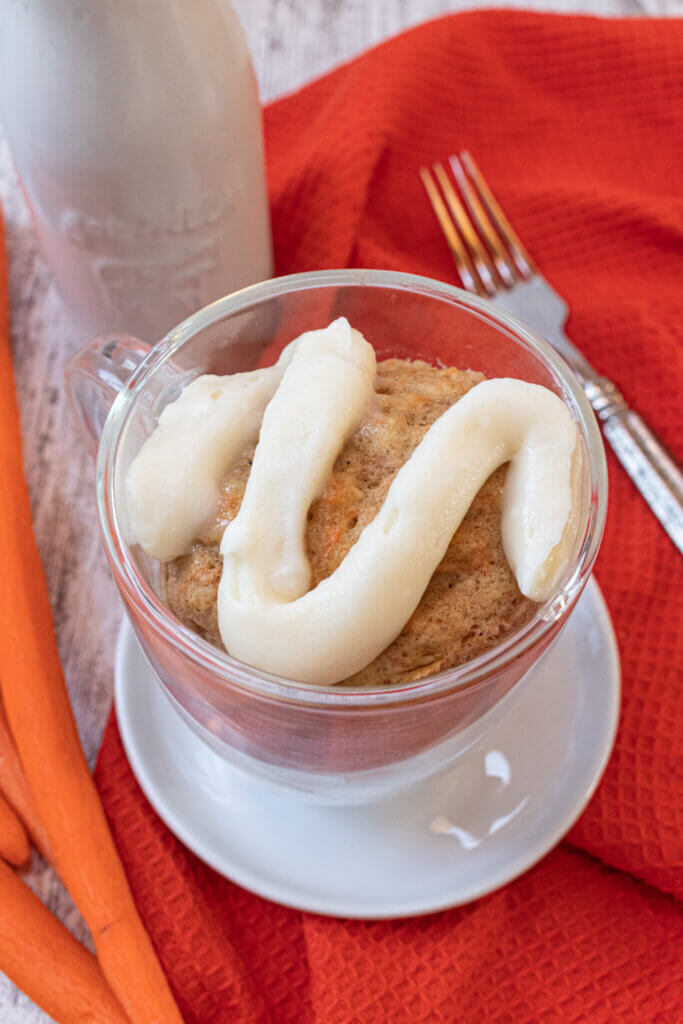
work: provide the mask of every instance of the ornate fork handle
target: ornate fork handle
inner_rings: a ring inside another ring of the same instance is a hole
[[[640,416],[631,409],[616,386],[603,376],[584,379],[584,390],[603,427],[603,432],[621,463],[679,550],[683,553],[683,474],[671,456]]]

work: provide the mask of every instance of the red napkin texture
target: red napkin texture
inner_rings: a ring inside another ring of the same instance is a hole
[[[683,1022],[683,924],[676,899],[683,889],[683,664],[682,649],[683,561],[609,450],[610,490],[608,525],[596,572],[615,622],[623,664],[623,709],[615,750],[597,794],[565,842],[525,876],[477,903],[425,918],[375,924],[333,920],[284,909],[253,896],[209,870],[172,837],[143,798],[126,761],[113,719],[108,728],[97,768],[98,785],[137,900],[188,1024],[216,1022],[290,1024],[482,1024]],[[277,273],[347,266],[398,269],[457,283],[452,262],[417,176],[418,166],[469,148],[543,272],[571,305],[568,333],[600,370],[613,379],[679,458],[683,458],[683,289],[683,21],[570,18],[492,11],[448,17],[401,35],[265,111]]]

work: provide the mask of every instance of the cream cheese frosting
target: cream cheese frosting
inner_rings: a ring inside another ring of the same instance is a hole
[[[127,491],[132,531],[146,553],[164,561],[184,553],[215,509],[222,483],[243,448],[259,439],[239,514],[225,529],[221,547],[223,566],[217,604],[219,631],[229,654],[259,669],[307,683],[333,684],[364,668],[395,638],[413,612],[478,490],[495,469],[509,461],[503,500],[502,531],[505,554],[522,593],[537,602],[550,596],[576,537],[578,431],[567,406],[549,389],[510,378],[487,380],[475,386],[435,422],[393,480],[382,507],[333,574],[310,590],[310,570],[304,549],[308,508],[324,487],[339,451],[358,425],[374,391],[375,351],[342,317],[323,330],[307,332],[286,348],[275,367],[228,377],[199,377],[162,414],[157,428],[143,446],[128,474]]]

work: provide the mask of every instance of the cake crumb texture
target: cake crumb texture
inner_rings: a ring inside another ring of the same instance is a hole
[[[352,686],[371,687],[409,683],[456,666],[479,655],[529,620],[536,605],[521,594],[503,553],[501,534],[502,493],[507,467],[503,466],[490,477],[473,501],[415,611],[399,635],[373,662],[344,682]],[[362,531],[378,512],[393,479],[431,425],[484,376],[474,371],[435,367],[423,362],[391,359],[378,363],[375,395],[360,425],[339,454],[324,491],[309,509],[306,538],[313,587],[335,571]],[[165,598],[172,613],[215,645],[222,647],[217,621],[216,602],[222,567],[219,545],[224,529],[239,511],[250,470],[254,447],[245,450],[226,481],[216,517],[200,535],[189,553],[166,565]]]

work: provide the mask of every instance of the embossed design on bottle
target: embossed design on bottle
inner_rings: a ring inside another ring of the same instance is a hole
[[[59,219],[59,230],[68,242],[82,251],[100,290],[103,303],[116,316],[142,315],[146,307],[164,301],[171,321],[184,319],[207,301],[207,281],[214,281],[221,268],[221,242],[227,231],[234,204],[227,192],[223,195],[214,195],[193,206],[181,206],[172,219],[162,224],[143,218],[99,217],[69,208],[64,210]]]

